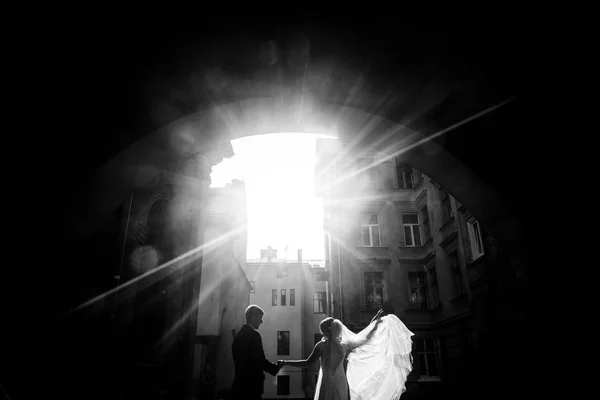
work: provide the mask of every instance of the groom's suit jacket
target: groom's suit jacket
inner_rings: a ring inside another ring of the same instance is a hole
[[[277,365],[268,361],[264,354],[261,335],[257,331],[247,324],[245,324],[236,335],[233,341],[232,347],[232,351],[235,367],[235,374],[232,387],[233,394],[240,398],[262,395],[264,387],[265,371],[274,376],[276,375],[279,369]]]

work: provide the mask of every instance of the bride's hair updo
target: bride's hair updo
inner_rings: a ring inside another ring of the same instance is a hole
[[[331,331],[330,329],[331,325],[335,318],[329,317],[321,321],[321,322],[319,327],[322,334],[327,337],[330,337]]]

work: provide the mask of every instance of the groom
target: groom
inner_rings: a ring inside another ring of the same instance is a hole
[[[266,359],[264,354],[261,335],[257,331],[263,320],[264,311],[259,307],[255,305],[251,305],[245,310],[246,323],[235,336],[232,345],[232,351],[235,367],[235,374],[232,387],[234,398],[239,400],[243,399],[254,400],[262,399],[263,388],[265,376],[263,370],[274,376],[277,374],[281,366],[270,362]]]

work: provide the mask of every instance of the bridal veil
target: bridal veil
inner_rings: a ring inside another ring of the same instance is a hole
[[[350,397],[354,400],[387,400],[398,399],[406,390],[405,385],[408,375],[412,370],[412,360],[411,355],[413,334],[394,314],[383,316],[377,329],[369,340],[349,353],[346,375],[350,392]],[[351,348],[362,342],[373,327],[375,321],[356,335],[336,319],[336,326],[341,332],[341,341]]]

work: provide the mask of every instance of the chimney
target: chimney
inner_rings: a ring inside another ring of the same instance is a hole
[[[271,262],[272,258],[272,247],[270,246],[268,246],[267,254],[268,262]]]
[[[298,249],[298,262],[301,263],[302,263],[302,249]]]

